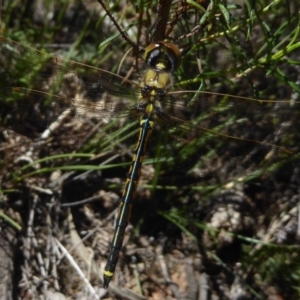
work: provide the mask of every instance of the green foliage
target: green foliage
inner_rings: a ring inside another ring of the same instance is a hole
[[[283,207],[288,211],[297,205],[292,199],[297,197],[300,144],[299,80],[300,26],[298,1],[245,1],[238,5],[216,0],[212,1],[173,1],[168,20],[166,38],[178,46],[183,54],[180,67],[174,74],[174,87],[168,100],[173,105],[173,98],[177,100],[178,107],[189,107],[182,113],[191,113],[194,107],[196,118],[187,125],[183,122],[181,126],[191,132],[185,136],[179,135],[175,128],[161,125],[159,129],[164,134],[154,136],[149,146],[150,154],[144,165],[154,165],[154,175],[144,175],[138,195],[143,201],[137,205],[144,214],[136,212],[134,242],[138,243],[139,234],[149,237],[166,233],[166,252],[177,247],[192,260],[200,253],[204,258],[203,265],[221,269],[220,273],[210,275],[221,280],[224,287],[230,288],[235,277],[241,279],[235,269],[235,264],[241,263],[246,292],[254,297],[263,299],[267,297],[266,284],[277,289],[287,299],[299,294],[299,251],[295,229],[292,241],[260,245],[261,227],[270,225],[271,218],[285,219],[280,213]],[[87,81],[95,73],[87,65],[105,70],[100,72],[107,82],[113,77],[107,70],[137,82],[143,75],[145,67],[142,58],[143,50],[155,36],[160,18],[156,1],[116,1],[106,1],[107,8],[123,31],[118,30],[100,4],[95,1],[57,1],[25,1],[6,1],[0,21],[0,35],[41,51],[27,51],[15,65],[12,61],[18,52],[11,51],[9,72],[3,73],[0,60],[1,89],[11,86],[21,86],[25,90],[3,93],[7,103],[0,108],[1,127],[15,130],[17,136],[6,140],[1,136],[1,151],[5,151],[5,159],[0,157],[1,168],[0,177],[7,191],[16,184],[47,185],[54,170],[67,175],[71,172],[108,171],[95,188],[120,194],[137,137],[138,126],[121,113],[127,102],[120,103],[119,118],[112,123],[108,114],[73,119],[34,154],[31,161],[19,163],[22,150],[35,146],[40,134],[67,107],[63,102],[58,106],[53,95],[60,93],[65,68],[71,71],[72,63],[62,64],[60,76],[51,87],[48,97],[36,92],[28,98],[28,89],[41,87],[41,81],[36,80],[37,75],[44,74],[43,83],[52,80],[51,73],[40,62],[71,60],[84,64],[73,66],[75,71],[88,74]],[[20,129],[18,125],[28,111],[34,115],[41,98],[47,100],[37,114],[42,128],[35,131],[31,123]],[[237,222],[230,213],[227,222],[215,224],[215,217],[221,208],[230,212],[232,202],[235,206],[233,212],[240,216]],[[254,147],[238,147],[239,139],[259,141]],[[99,121],[101,116],[103,120],[99,131],[89,136],[94,120]],[[128,98],[133,104],[138,94],[128,86]],[[111,212],[95,205],[95,209],[101,216]],[[18,149],[7,141],[22,138]],[[116,96],[126,98],[127,92],[120,88]],[[82,119],[87,123],[76,132],[76,127]],[[148,193],[152,205],[145,204]],[[264,233],[273,237],[274,233],[269,229]],[[91,162],[99,153],[104,156]],[[77,224],[86,229],[90,224]],[[237,256],[233,259],[228,257],[231,252]],[[112,87],[108,83],[106,87],[110,93]],[[93,110],[82,108],[87,114]],[[11,193],[3,191],[9,199]],[[181,234],[172,232],[175,227]],[[117,86],[123,87],[119,78]],[[229,140],[227,135],[237,138]],[[240,226],[233,226],[235,220]],[[187,237],[189,243],[182,242]],[[229,95],[240,97],[232,99]]]

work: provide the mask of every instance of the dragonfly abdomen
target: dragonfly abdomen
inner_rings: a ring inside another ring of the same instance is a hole
[[[124,190],[119,208],[118,217],[116,223],[113,240],[112,239],[111,247],[104,273],[103,280],[104,278],[104,287],[107,288],[113,276],[118,260],[119,253],[123,243],[123,239],[125,232],[127,226],[131,215],[132,205],[134,199],[136,195],[136,191],[140,174],[141,169],[148,141],[153,129],[155,122],[149,118],[141,119],[141,125],[138,142],[135,151],[130,168]]]

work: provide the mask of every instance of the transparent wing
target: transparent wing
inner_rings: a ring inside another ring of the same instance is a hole
[[[285,160],[290,160],[294,158],[299,158],[299,131],[295,128],[299,128],[300,103],[290,99],[272,100],[261,100],[215,93],[189,91],[172,92],[165,100],[164,107],[165,113],[160,115],[158,122],[157,130],[163,133],[158,140],[164,149],[157,151],[166,157],[169,165],[173,165],[183,169],[196,169],[201,174],[218,174],[223,177],[222,181],[228,180],[231,176],[236,178],[242,174],[250,174],[260,166],[261,170],[277,166]]]
[[[124,144],[131,150],[137,140],[140,114],[137,103],[139,91],[138,85],[119,76],[106,71],[74,62],[61,62],[57,58],[0,37],[0,67],[4,80],[0,91],[1,107],[1,125],[12,128],[23,135],[36,138],[52,137],[57,131],[57,136],[66,140],[70,150],[87,140],[90,133],[97,134],[95,140],[110,149],[117,144]],[[235,177],[248,171],[254,170],[256,165],[268,166],[282,158],[298,157],[299,127],[300,103],[286,99],[267,101],[215,93],[192,91],[171,92],[162,100],[161,107],[157,107],[157,123],[149,143],[151,155],[158,161],[167,163],[169,167],[179,170],[198,169],[201,174],[219,173],[228,179],[229,174]]]
[[[2,123],[13,128],[21,134],[37,138],[41,136],[45,130],[59,127],[63,119],[69,118],[69,126],[78,127],[82,121],[92,126],[99,122],[107,123],[112,119],[119,119],[119,122],[124,122],[124,117],[135,113],[134,108],[137,104],[138,87],[135,83],[125,80],[124,78],[106,71],[70,61],[65,62],[36,50],[10,40],[0,37],[0,50],[1,54],[0,61],[1,83],[0,94]],[[74,134],[74,143],[78,143],[77,135]]]

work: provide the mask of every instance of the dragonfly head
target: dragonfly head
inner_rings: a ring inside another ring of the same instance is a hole
[[[174,72],[180,63],[181,55],[180,51],[174,44],[167,42],[162,41],[158,42],[152,43],[147,47],[146,47],[144,56],[147,66],[156,70],[170,72]]]

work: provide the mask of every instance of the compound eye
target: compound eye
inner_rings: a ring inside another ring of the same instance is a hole
[[[145,48],[144,59],[147,60],[147,56],[148,58],[150,52],[151,52],[155,49],[159,48],[162,46],[158,43],[152,43],[150,44]]]
[[[178,66],[180,62],[181,56],[180,50],[173,44],[168,42],[162,41],[154,43],[152,43],[146,47],[144,57],[147,65],[152,68],[156,68],[158,62],[161,62],[165,63],[165,68],[167,71],[174,72]]]
[[[168,42],[160,42],[163,43],[163,46],[166,47],[167,51],[176,57],[176,58],[179,62],[181,59],[181,53],[177,46],[172,43]]]

